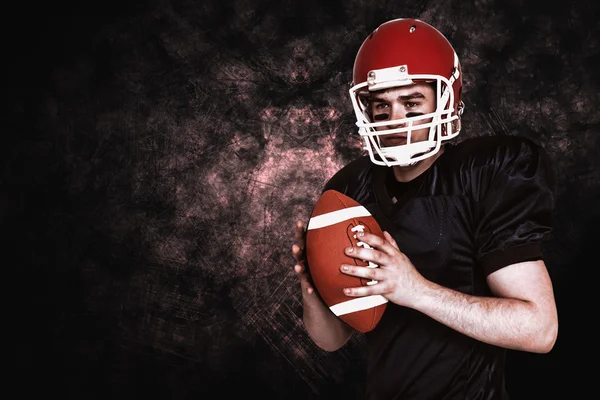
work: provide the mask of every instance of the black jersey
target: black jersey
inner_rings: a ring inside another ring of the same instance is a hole
[[[551,229],[555,189],[551,165],[543,148],[526,139],[512,136],[472,138],[454,145],[446,144],[444,153],[420,177],[409,183],[400,183],[395,180],[391,168],[376,165],[366,156],[349,163],[330,179],[323,190],[334,189],[346,194],[367,208],[383,229],[390,233],[421,274],[427,279],[449,288],[472,295],[492,295],[485,281],[487,275],[510,264],[542,258],[541,242]],[[417,311],[390,302],[378,326],[366,334],[368,380],[366,390],[369,399],[433,399],[506,399],[504,380],[505,349],[480,342],[458,332]]]

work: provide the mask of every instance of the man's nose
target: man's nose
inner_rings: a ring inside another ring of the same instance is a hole
[[[397,123],[393,122],[399,120],[406,118],[406,113],[404,109],[403,108],[398,106],[393,106],[395,107],[391,107],[389,120],[394,123],[392,123],[387,126],[391,129],[401,128],[405,128],[407,126],[407,122]]]

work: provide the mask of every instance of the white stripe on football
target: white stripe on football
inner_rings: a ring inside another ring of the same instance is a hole
[[[370,216],[372,215],[369,212],[365,207],[361,206],[353,206],[355,207],[346,208],[324,214],[319,215],[314,217],[310,219],[308,225],[307,230],[318,229],[325,227],[354,218]]]
[[[330,309],[336,316],[340,316],[358,311],[366,310],[388,302],[388,299],[380,295],[372,295],[370,296],[360,297],[337,304],[330,307]]]

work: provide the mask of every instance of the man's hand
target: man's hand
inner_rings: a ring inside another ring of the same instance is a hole
[[[295,232],[295,238],[294,243],[292,246],[292,254],[296,261],[294,269],[298,276],[300,281],[303,293],[310,295],[314,292],[313,285],[307,268],[305,264],[305,230],[302,221],[297,221]]]
[[[414,301],[419,295],[420,289],[426,281],[414,266],[405,254],[401,252],[397,243],[388,232],[384,232],[384,238],[365,232],[357,232],[357,239],[369,245],[371,249],[358,246],[346,248],[346,254],[359,260],[370,261],[378,265],[378,268],[345,264],[340,267],[343,273],[369,280],[376,280],[377,284],[343,289],[346,295],[356,297],[372,295],[382,295],[390,301],[402,306],[414,306]]]

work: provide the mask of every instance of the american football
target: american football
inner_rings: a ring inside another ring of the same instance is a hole
[[[316,290],[333,313],[353,328],[363,333],[373,330],[379,322],[385,310],[388,300],[380,295],[360,297],[348,297],[343,292],[343,288],[374,284],[375,282],[344,274],[340,270],[341,264],[352,264],[374,268],[379,266],[371,262],[367,262],[350,257],[344,253],[344,249],[349,246],[359,246],[370,248],[368,244],[358,241],[356,235],[359,231],[370,232],[383,238],[383,233],[378,223],[366,208],[351,198],[335,190],[328,190],[322,193],[315,205],[308,223],[305,243],[306,247],[306,257],[311,276]]]

